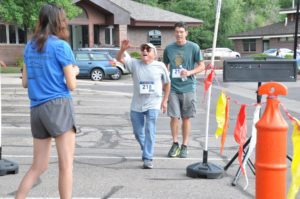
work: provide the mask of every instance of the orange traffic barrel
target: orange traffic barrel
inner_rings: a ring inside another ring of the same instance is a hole
[[[286,157],[286,151],[287,135],[288,125],[284,119],[279,109],[280,102],[277,97],[279,95],[287,95],[287,88],[283,84],[274,82],[264,83],[259,89],[257,94],[262,95],[267,95],[267,104],[264,113],[256,125],[257,131],[256,161],[255,163],[256,171],[256,199],[286,199],[286,174],[287,170]]]

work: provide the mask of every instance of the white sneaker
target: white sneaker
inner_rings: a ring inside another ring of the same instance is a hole
[[[146,169],[152,169],[153,168],[153,164],[152,160],[144,160],[143,168]]]

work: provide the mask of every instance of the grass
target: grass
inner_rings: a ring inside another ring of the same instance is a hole
[[[20,73],[21,68],[20,67],[16,67],[9,66],[5,67],[1,67],[0,69],[0,73]]]

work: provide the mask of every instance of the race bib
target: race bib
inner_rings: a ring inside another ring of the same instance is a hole
[[[180,76],[182,70],[184,69],[180,68],[178,69],[172,69],[172,78],[181,78],[181,74]]]
[[[155,92],[155,89],[154,82],[150,81],[141,81],[140,84],[140,94],[151,94]]]

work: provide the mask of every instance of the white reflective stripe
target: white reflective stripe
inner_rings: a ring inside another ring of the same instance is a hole
[[[253,118],[252,129],[251,138],[249,146],[248,151],[243,161],[243,166],[245,170],[245,175],[246,185],[244,186],[244,190],[246,190],[248,186],[249,183],[246,170],[246,164],[255,147],[256,147],[257,134],[257,130],[255,126],[259,119],[259,112],[260,114],[261,105],[258,104],[255,109]]]

